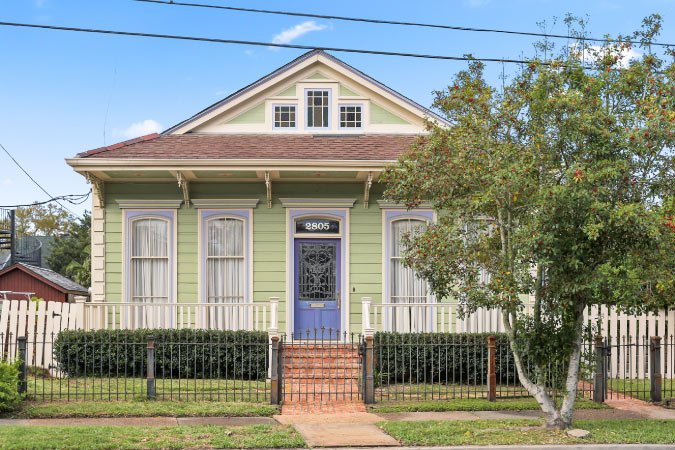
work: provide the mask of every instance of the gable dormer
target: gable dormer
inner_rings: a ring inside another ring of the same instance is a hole
[[[268,133],[275,134],[418,134],[425,132],[424,120],[429,119],[443,122],[435,114],[323,51],[315,50],[306,54],[168,130],[164,134],[208,133],[215,134]]]

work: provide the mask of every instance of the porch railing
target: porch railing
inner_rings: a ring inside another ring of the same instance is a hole
[[[371,299],[366,296],[363,300],[363,315],[368,317],[368,322],[373,331],[389,331],[407,333],[453,332],[460,333],[467,332],[472,333],[495,332],[504,332],[501,312],[497,309],[488,310],[482,307],[473,313],[460,318],[459,314],[460,304],[455,302],[443,303],[373,303]],[[526,309],[531,309],[532,305],[526,303]]]
[[[127,329],[152,328],[181,329],[185,328],[231,330],[277,331],[278,327],[278,298],[272,297],[269,302],[261,303],[138,303],[116,302],[92,302],[84,304],[84,329],[88,330],[97,329]]]

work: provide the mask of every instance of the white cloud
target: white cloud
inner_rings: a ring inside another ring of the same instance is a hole
[[[284,30],[280,33],[274,36],[272,42],[279,44],[287,44],[308,33],[314,31],[320,31],[325,29],[328,27],[322,24],[318,24],[314,21],[306,21],[291,28]]]
[[[119,134],[125,138],[129,139],[153,133],[161,132],[162,127],[156,120],[148,119],[141,122],[133,123],[127,128],[121,131],[115,130],[116,134]]]
[[[620,59],[619,63],[622,68],[627,68],[631,60],[641,58],[643,55],[632,48],[628,49],[621,50],[619,55]],[[599,46],[587,46],[583,56],[586,59],[595,59],[602,56],[602,55],[603,47]],[[570,49],[574,51],[579,51],[579,43],[574,43],[570,45]]]

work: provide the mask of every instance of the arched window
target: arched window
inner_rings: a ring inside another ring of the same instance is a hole
[[[244,301],[245,297],[246,270],[247,264],[245,254],[244,235],[244,221],[238,218],[226,217],[216,217],[208,220],[207,225],[206,263],[207,275],[207,286],[206,299],[207,303],[239,303]]]
[[[402,242],[402,237],[407,233],[424,231],[427,226],[427,221],[421,219],[408,217],[391,221],[389,250],[390,260],[390,298],[392,303],[425,303],[428,298],[428,284],[426,280],[418,277],[413,269],[404,265],[403,260],[403,254],[404,246]]]
[[[169,303],[170,278],[169,221],[163,218],[147,217],[142,217],[131,221],[131,247],[130,252],[131,276],[130,297],[132,302],[145,303]]]

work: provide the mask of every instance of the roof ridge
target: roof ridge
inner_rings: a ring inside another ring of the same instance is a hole
[[[157,133],[150,133],[152,134],[145,135],[125,141],[120,142],[109,146],[105,146],[97,148],[83,152],[78,153],[76,156],[81,158],[86,157],[103,152],[116,149],[130,145],[140,142],[154,139],[160,137],[161,135]]]

